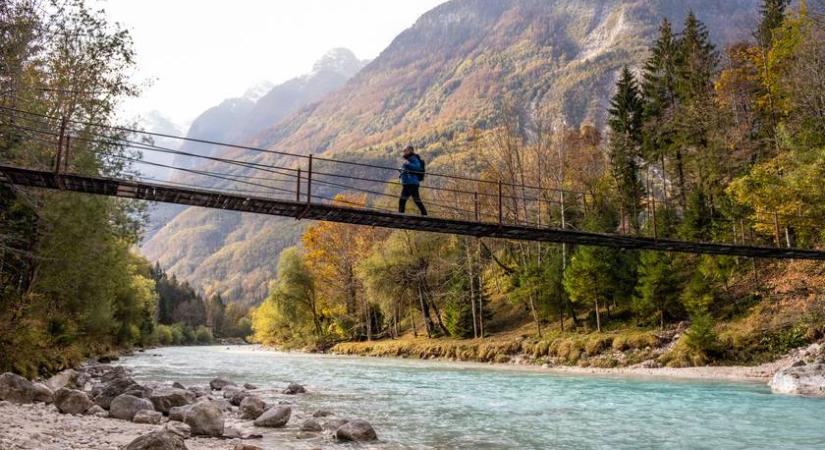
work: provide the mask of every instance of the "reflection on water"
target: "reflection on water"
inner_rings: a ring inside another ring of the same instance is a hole
[[[284,398],[275,392],[290,382],[305,384],[310,394],[294,397],[300,412],[328,409],[343,417],[362,418],[374,424],[381,440],[374,448],[493,449],[649,449],[672,448],[742,449],[802,449],[825,448],[825,401],[769,394],[768,387],[743,384],[603,378],[566,376],[529,371],[491,370],[480,365],[464,365],[408,360],[378,359],[279,353],[248,347],[182,347],[158,349],[122,360],[123,364],[133,369],[139,380],[204,385],[215,376],[226,376],[238,383],[251,383],[265,389],[261,392],[272,401]],[[343,448],[327,440],[296,440],[297,428],[267,434],[262,444],[277,444],[277,448]],[[294,418],[289,425],[295,428],[300,423]]]

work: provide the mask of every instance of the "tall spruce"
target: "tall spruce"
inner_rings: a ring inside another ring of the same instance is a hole
[[[675,156],[677,161],[681,160],[681,155],[675,145],[676,124],[672,120],[673,110],[678,102],[678,92],[677,85],[680,62],[679,44],[669,20],[664,19],[659,29],[659,35],[650,50],[650,56],[644,66],[641,85],[644,102],[643,147],[643,155],[650,162],[661,163],[662,185],[667,186],[668,169],[667,160]],[[680,189],[684,186],[683,176],[679,180]],[[668,196],[665,191],[664,199],[667,206]]]
[[[679,55],[678,60],[678,91],[682,99],[687,101],[704,99],[711,95],[713,86],[713,80],[719,64],[719,55],[710,38],[706,27],[691,10],[686,19],[684,29],[678,42]]]
[[[757,31],[753,34],[760,46],[766,49],[771,47],[772,45],[774,31],[783,23],[785,16],[785,11],[790,4],[790,0],[764,0],[760,9],[761,19]]]
[[[612,174],[616,183],[621,208],[620,212],[623,225],[628,217],[632,230],[639,232],[638,216],[644,190],[640,179],[638,162],[642,138],[642,127],[643,105],[639,88],[636,80],[629,68],[625,65],[617,85],[617,92],[611,100],[608,122],[611,130],[609,146],[609,152]]]

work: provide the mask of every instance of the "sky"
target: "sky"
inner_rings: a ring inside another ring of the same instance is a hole
[[[264,81],[279,83],[310,71],[314,62],[331,48],[347,47],[361,59],[374,59],[401,32],[412,25],[418,17],[446,0],[125,0],[97,0],[96,5],[105,9],[111,21],[118,22],[131,32],[138,56],[134,79],[144,88],[140,98],[126,102],[122,107],[125,117],[133,117],[157,110],[180,125],[186,125],[200,113],[224,99],[243,95],[247,89]]]

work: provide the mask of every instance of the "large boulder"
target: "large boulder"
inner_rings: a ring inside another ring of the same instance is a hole
[[[338,440],[347,441],[353,441],[357,442],[372,441],[377,439],[376,433],[372,426],[368,422],[361,420],[354,420],[345,424],[336,430],[335,436]]]
[[[221,390],[227,386],[235,386],[235,383],[225,378],[219,377],[210,381],[210,388],[214,390]]]
[[[165,431],[156,431],[139,437],[127,445],[123,450],[187,450],[185,443],[183,438],[173,433]]]
[[[163,414],[157,411],[145,410],[140,410],[133,417],[132,421],[136,423],[151,424],[160,424],[163,418]]]
[[[99,405],[105,409],[110,409],[111,402],[117,397],[124,394],[131,395],[135,397],[144,398],[150,394],[151,390],[140,385],[132,379],[128,377],[117,377],[92,390],[93,399]]]
[[[817,397],[825,397],[825,361],[819,361],[809,364],[801,362],[777,372],[769,384],[774,393],[799,395]]]
[[[266,403],[258,397],[252,396],[247,396],[241,401],[240,406],[241,418],[247,420],[254,420],[261,416],[266,409]]]
[[[187,405],[195,401],[195,394],[183,389],[168,388],[166,389],[155,390],[149,395],[149,399],[157,410],[167,415],[172,407],[178,407]]]
[[[85,392],[63,388],[57,391],[54,395],[54,401],[55,405],[60,412],[64,414],[83,414],[95,405]]]
[[[54,398],[53,390],[46,385],[42,383],[33,382],[32,386],[33,390],[33,401],[48,404],[52,403]]]
[[[287,406],[274,406],[266,411],[254,421],[254,426],[275,428],[282,427],[286,425],[291,415],[291,408]]]
[[[149,400],[131,395],[127,394],[122,394],[111,401],[109,412],[111,417],[132,421],[138,412],[144,410],[154,411],[154,406]]]
[[[283,394],[292,395],[306,393],[306,390],[304,386],[296,383],[290,383],[287,388],[283,390]]]
[[[66,369],[49,378],[45,383],[49,388],[53,391],[66,387],[70,388],[74,388],[78,387],[76,383],[78,376],[78,372],[73,369]]]
[[[33,383],[25,378],[15,374],[8,372],[0,375],[0,400],[4,400],[20,404],[33,402],[35,393]]]
[[[202,402],[191,406],[186,413],[185,418],[185,423],[190,426],[192,435],[196,436],[200,435],[217,437],[222,435],[224,431],[224,419],[221,410],[216,406],[210,402]]]
[[[319,432],[323,431],[323,427],[315,418],[311,418],[305,420],[301,425],[300,430],[306,432]]]
[[[168,414],[169,420],[183,422],[185,418],[185,415],[188,410],[190,406],[188,404],[187,406],[173,407],[169,409]]]

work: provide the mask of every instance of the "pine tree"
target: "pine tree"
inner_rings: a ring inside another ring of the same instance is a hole
[[[609,125],[611,129],[609,152],[612,173],[615,180],[620,198],[621,210],[625,216],[630,216],[631,225],[634,231],[639,231],[638,214],[643,194],[643,188],[639,175],[638,159],[642,137],[642,123],[643,107],[638,86],[635,77],[625,65],[617,86],[617,92],[611,102],[611,107],[609,111]],[[622,217],[622,223],[626,218]]]
[[[661,252],[643,252],[640,257],[638,273],[638,284],[636,288],[636,295],[633,300],[633,311],[645,321],[658,322],[660,327],[664,329],[664,322],[682,314],[682,309],[680,301],[680,289],[681,283],[674,267],[675,260],[670,254]]]
[[[678,42],[679,55],[678,78],[677,88],[681,98],[687,101],[706,98],[712,93],[713,81],[719,62],[719,55],[710,39],[706,26],[691,11],[685,21],[684,29]]]
[[[784,21],[785,11],[790,4],[790,0],[764,0],[760,9],[761,15],[761,20],[758,28],[754,35],[757,41],[762,48],[769,49],[772,45],[774,30],[778,28]]]
[[[645,64],[643,72],[642,89],[644,100],[644,120],[652,120],[660,117],[677,102],[677,91],[676,87],[678,60],[679,56],[677,40],[673,32],[672,25],[668,19],[664,19],[659,29],[659,36],[651,48],[651,55]]]
[[[678,70],[680,63],[679,43],[668,20],[664,19],[659,29],[659,35],[650,50],[651,55],[644,66],[641,83],[644,105],[643,155],[649,162],[660,162],[663,177],[667,177],[667,167],[666,160],[673,156],[677,161],[678,182],[681,202],[684,205],[684,181],[681,152],[675,144],[675,134],[679,129],[672,119],[673,111],[678,102]],[[667,180],[663,180],[663,185],[667,185]]]

